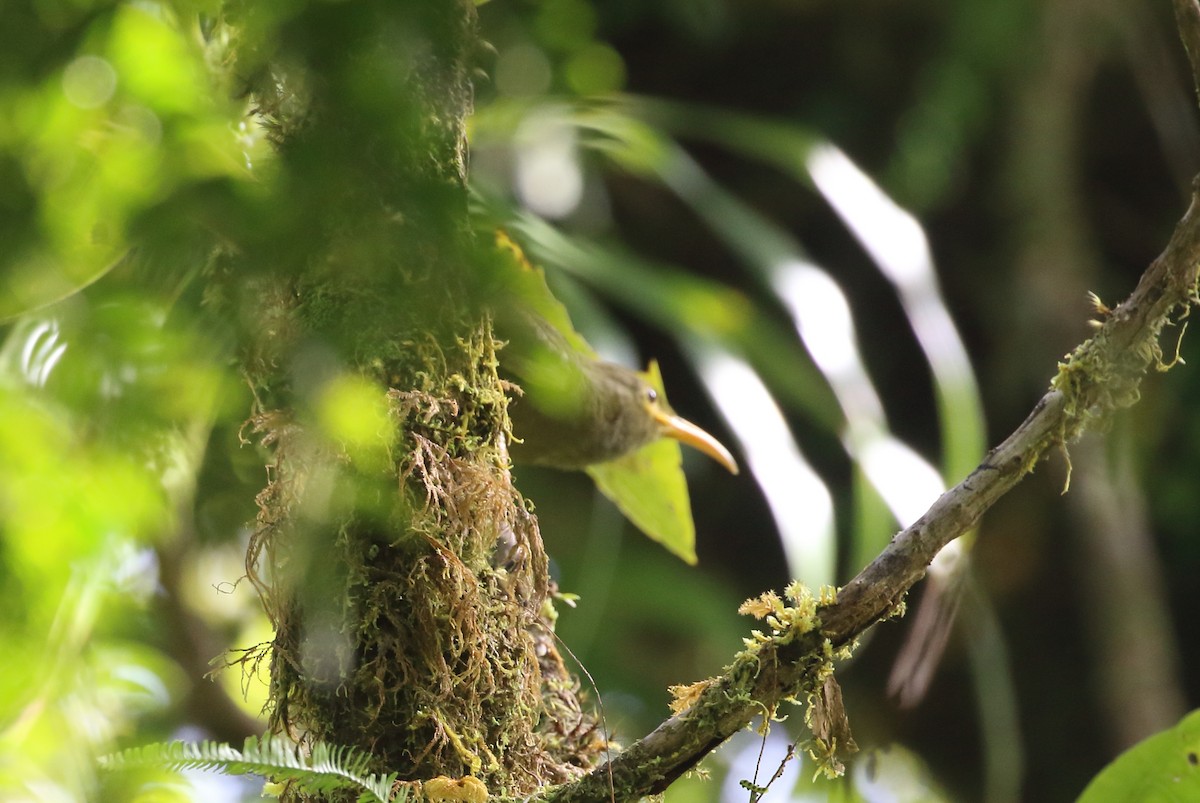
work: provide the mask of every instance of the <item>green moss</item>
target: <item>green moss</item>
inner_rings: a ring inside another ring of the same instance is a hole
[[[1167,370],[1179,362],[1178,349],[1185,327],[1181,327],[1174,356],[1169,362],[1165,360],[1160,340],[1163,330],[1186,317],[1190,310],[1190,305],[1178,310],[1178,318],[1173,318],[1176,310],[1170,310],[1147,324],[1130,343],[1121,345],[1113,342],[1115,327],[1099,323],[1096,334],[1081,344],[1058,364],[1058,372],[1051,382],[1051,387],[1063,395],[1064,422],[1054,437],[1068,464],[1067,485],[1070,479],[1070,459],[1065,446],[1088,427],[1105,426],[1113,412],[1134,405],[1140,398],[1140,384],[1150,366],[1160,371]],[[1128,311],[1110,311],[1093,296],[1094,305],[1102,315],[1124,315]],[[1042,449],[1030,450],[1030,464],[1023,468],[1030,471]],[[1188,298],[1195,299],[1195,287]]]
[[[361,463],[291,415],[260,412],[251,424],[274,454],[271,483],[259,497],[260,514],[248,568],[277,630],[272,649],[272,728],[325,742],[365,747],[377,757],[380,767],[414,779],[475,775],[495,794],[513,794],[567,779],[595,762],[606,744],[578,700],[578,684],[560,663],[542,607],[551,590],[536,520],[511,484],[502,445],[507,436],[506,395],[496,369],[495,345],[486,319],[462,328],[472,335],[442,340],[422,332],[378,349],[365,361],[362,373],[380,385],[394,427],[388,449],[394,464]]]
[[[761,620],[770,628],[769,632],[754,630],[726,672],[731,688],[726,697],[743,703],[753,699],[752,691],[763,668],[763,660],[778,660],[779,652],[801,640],[805,665],[799,673],[805,683],[784,701],[806,706],[806,722],[813,730],[813,738],[805,748],[821,770],[831,777],[839,776],[844,769],[839,758],[839,750],[856,749],[849,738],[849,727],[840,708],[840,692],[836,705],[836,714],[845,734],[840,745],[837,738],[830,737],[824,724],[829,720],[829,684],[833,683],[834,661],[848,659],[854,645],[846,645],[836,650],[828,639],[813,640],[820,628],[819,606],[836,601],[836,589],[824,586],[817,595],[796,580],[786,588],[783,599],[771,590],[744,603],[738,611]],[[765,731],[777,716],[777,710],[764,708],[762,727]]]

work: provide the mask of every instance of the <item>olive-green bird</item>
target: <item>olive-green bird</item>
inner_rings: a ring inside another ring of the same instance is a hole
[[[506,344],[500,355],[502,369],[520,389],[509,405],[514,440],[509,449],[513,462],[587,471],[601,491],[641,530],[689,563],[695,563],[694,527],[681,461],[680,442],[699,449],[736,475],[738,467],[730,452],[710,434],[675,414],[667,403],[656,363],[643,373],[601,360],[572,326],[564,307],[551,295],[541,271],[533,267],[505,233],[497,233],[497,250],[506,261],[507,302],[495,309],[496,331]]]
[[[659,439],[671,438],[702,451],[735,475],[739,471],[733,456],[714,436],[674,413],[646,375],[607,361],[575,354],[551,327],[528,321],[525,326],[537,332],[546,370],[561,372],[559,389],[536,389],[537,369],[529,369],[530,359],[515,354],[506,363],[512,375],[530,391],[510,404],[514,435],[520,440],[509,447],[513,462],[548,466],[563,469],[581,469],[622,458]],[[529,342],[527,334],[513,337],[509,347],[518,349]]]

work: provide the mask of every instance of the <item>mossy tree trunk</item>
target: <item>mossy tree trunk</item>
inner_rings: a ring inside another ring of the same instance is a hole
[[[510,482],[504,445],[507,406],[485,301],[475,290],[486,278],[490,236],[474,233],[468,212],[464,126],[471,103],[470,68],[475,48],[474,7],[470,0],[313,4],[281,12],[253,3],[230,7],[224,22],[233,72],[247,82],[255,108],[277,141],[278,163],[270,168],[260,216],[216,270],[244,328],[242,362],[256,399],[252,423],[272,462],[246,564],[277,631],[257,657],[270,661],[270,725],[304,743],[318,740],[368,750],[380,771],[398,771],[404,779],[475,775],[494,793],[520,793],[572,777],[593,763],[601,740],[576,700],[574,683],[558,659],[543,611],[550,588],[537,524]]]

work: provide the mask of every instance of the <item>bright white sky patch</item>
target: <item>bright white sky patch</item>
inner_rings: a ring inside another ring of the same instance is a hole
[[[533,114],[523,122],[516,136],[516,185],[518,193],[524,205],[537,214],[552,219],[563,219],[577,208],[583,196],[584,176],[579,162],[575,128],[553,115]]]
[[[922,228],[912,215],[897,205],[839,149],[827,144],[814,147],[808,155],[808,168],[814,183],[887,277],[897,285],[904,285],[929,274],[932,260],[929,244]]]
[[[35,324],[32,330],[26,335],[21,351],[21,369],[28,381],[35,386],[40,387],[44,386],[53,370],[67,349],[67,344],[61,340],[57,323],[52,320],[45,320]]]
[[[918,340],[939,380],[963,386],[975,399],[978,395],[969,358],[956,328],[941,298],[930,245],[921,225],[911,214],[896,204],[840,150],[830,144],[813,147],[808,156],[807,167],[816,186],[870,256],[885,277],[894,284]]]
[[[888,433],[883,408],[860,357],[848,302],[840,288],[822,269],[793,259],[775,269],[775,289],[791,313],[798,332],[808,351],[829,382],[847,418],[848,428],[844,435],[848,450],[859,462],[864,472],[899,522],[905,526],[916,520],[945,488],[936,469],[911,449]]]
[[[866,439],[859,451],[860,465],[902,527],[907,527],[917,520],[945,490],[941,476],[926,460],[902,442],[887,434],[879,433]]]
[[[865,419],[883,424],[883,408],[861,361],[850,308],[845,295],[833,279],[821,269],[799,260],[790,260],[773,270],[775,291],[787,307],[804,345],[833,388],[848,420]]]
[[[737,438],[749,469],[763,492],[779,532],[791,573],[812,588],[835,583],[835,543],[833,503],[826,486],[805,460],[780,409],[759,377],[746,362],[726,352],[692,345],[689,351],[710,395]]]

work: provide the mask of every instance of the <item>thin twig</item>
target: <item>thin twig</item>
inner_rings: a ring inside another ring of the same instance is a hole
[[[771,778],[761,788],[757,784],[757,775],[762,759],[767,737],[764,735],[758,760],[756,764],[754,781],[748,803],[758,803],[773,784],[781,778],[788,764],[795,756],[795,744],[788,744],[786,753]]]

